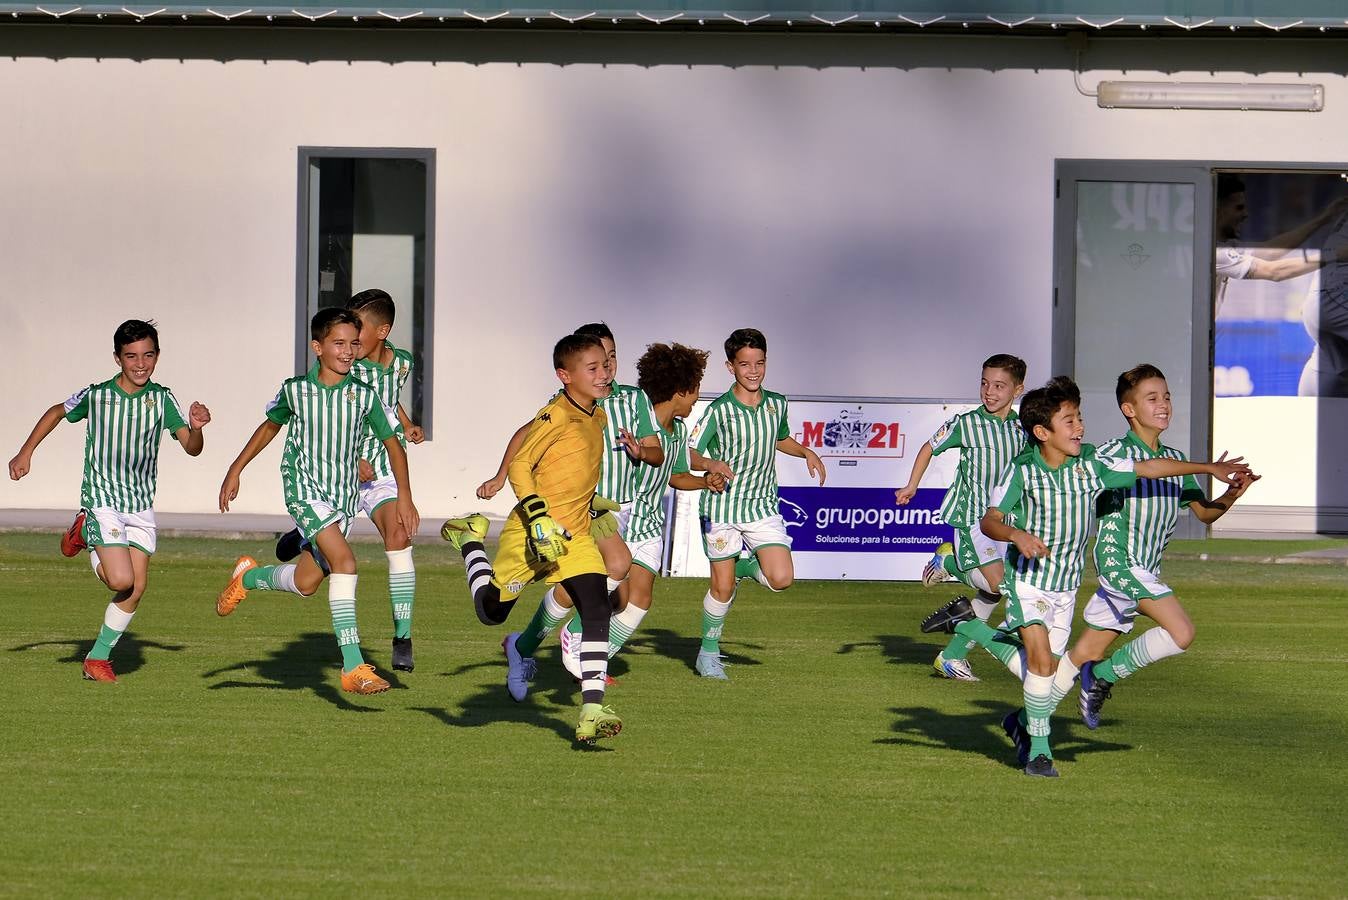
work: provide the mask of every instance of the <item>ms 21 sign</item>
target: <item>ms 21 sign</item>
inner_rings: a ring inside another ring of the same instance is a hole
[[[903,458],[906,438],[898,421],[886,421],[882,413],[891,412],[882,406],[872,411],[858,405],[840,408],[826,420],[801,421],[799,432],[794,435],[803,446],[813,449],[822,457],[846,457],[867,456]]]

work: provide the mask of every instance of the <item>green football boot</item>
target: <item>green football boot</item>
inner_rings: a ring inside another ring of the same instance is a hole
[[[591,743],[598,739],[616,736],[622,730],[622,721],[612,708],[596,703],[584,703],[582,707],[580,719],[576,728],[576,738],[578,742]]]
[[[485,516],[479,513],[475,513],[464,517],[450,519],[445,522],[440,532],[443,539],[449,542],[457,549],[461,551],[464,544],[470,542],[484,543],[488,532],[489,522]]]

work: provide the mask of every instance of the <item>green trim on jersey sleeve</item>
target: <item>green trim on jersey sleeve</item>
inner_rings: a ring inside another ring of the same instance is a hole
[[[1119,488],[1131,488],[1138,480],[1134,460],[1117,457],[1107,456],[1094,456],[1087,461],[1092,465],[1096,473],[1106,488],[1114,489]]]
[[[1179,501],[1182,508],[1187,507],[1191,504],[1204,502],[1207,498],[1206,494],[1202,489],[1193,475],[1185,475],[1183,479]]]
[[[179,429],[190,428],[188,421],[173,393],[168,388],[163,388],[164,402],[163,421],[165,430],[174,436]]]
[[[661,430],[657,423],[652,404],[644,390],[635,387],[637,395],[636,401],[634,405],[636,414],[636,436],[638,440],[650,436],[659,435]]]
[[[673,424],[671,443],[677,451],[675,457],[671,474],[686,474],[690,472],[689,457],[687,445],[686,425],[681,421],[676,420]]]
[[[376,395],[373,402],[365,416],[365,421],[367,425],[377,438],[381,441],[397,436],[401,429],[401,425],[397,417],[396,411],[383,403]]]
[[[788,401],[784,395],[780,395],[782,402],[782,411],[777,436],[778,441],[785,440],[791,437],[791,433],[788,414]]]
[[[996,508],[1006,517],[1016,516],[1018,518],[1023,515],[1021,508],[1024,497],[1024,481],[1020,466],[1012,465],[993,493]]]
[[[287,391],[290,381],[288,380],[279,390],[276,397],[267,405],[264,416],[275,424],[282,425],[289,421],[294,414],[289,402]]]
[[[714,401],[704,412],[694,430],[695,441],[694,448],[699,453],[706,456],[714,456],[715,452],[720,447],[717,441],[716,412],[719,404]]]
[[[962,439],[961,416],[957,415],[947,420],[929,440],[933,455],[938,455],[948,450],[962,447]]]
[[[98,385],[90,385],[77,392],[65,401],[64,405],[66,421],[73,423],[80,421],[87,417],[89,411],[88,394]]]

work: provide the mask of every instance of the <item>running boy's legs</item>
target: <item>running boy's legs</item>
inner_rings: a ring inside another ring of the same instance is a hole
[[[138,548],[122,546],[99,547],[98,549],[109,553],[114,559],[122,557],[131,570],[131,585],[115,593],[105,611],[104,621],[94,644],[87,656],[86,660],[109,660],[113,648],[127,629],[147,586],[149,555]]]
[[[314,536],[313,542],[327,562],[330,571],[328,597],[333,626],[342,656],[343,671],[348,672],[365,663],[360,649],[355,610],[357,577],[354,553],[346,539],[341,522],[336,522],[325,527]],[[305,562],[318,568],[311,558],[306,557]]]
[[[415,596],[416,574],[412,556],[411,539],[397,516],[396,502],[383,502],[370,513],[370,517],[383,538],[385,551],[389,567],[389,588],[394,628],[395,668],[411,669],[411,645],[405,645],[406,658],[400,666],[398,657],[400,642],[410,641],[412,619]]]

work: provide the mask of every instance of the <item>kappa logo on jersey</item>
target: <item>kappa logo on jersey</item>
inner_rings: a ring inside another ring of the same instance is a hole
[[[545,412],[540,415],[539,418],[540,421],[549,423],[552,421],[550,413]]]

